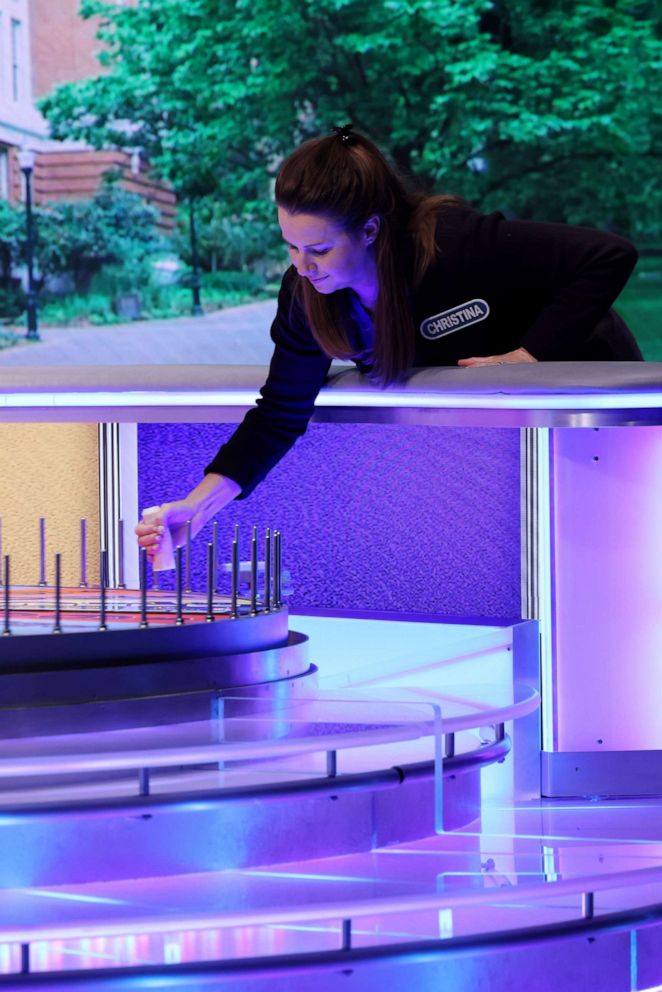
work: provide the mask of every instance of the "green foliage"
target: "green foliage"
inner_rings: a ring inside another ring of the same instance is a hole
[[[99,325],[119,322],[119,318],[115,314],[112,307],[112,300],[109,296],[97,293],[77,294],[46,302],[40,307],[40,324],[47,326],[77,326],[90,324]]]
[[[0,321],[7,323],[11,323],[15,321],[19,318],[25,307],[25,297],[20,287],[13,281],[8,280],[6,285],[0,285]]]
[[[224,205],[212,196],[195,201],[195,222],[199,260],[203,268],[210,271],[264,268],[270,259],[277,259],[282,272],[283,249],[280,235],[274,222],[272,205],[265,201],[246,204],[242,213],[227,215]],[[192,265],[189,214],[188,210],[181,209],[173,240],[173,246],[181,258]]]
[[[7,323],[16,320],[24,309],[24,296],[18,282],[13,275],[13,267],[20,258],[25,232],[25,214],[5,201],[0,201],[0,321]],[[13,343],[11,337],[0,341],[0,348],[8,347]]]
[[[79,293],[88,290],[93,276],[101,270],[109,269],[104,290],[106,297],[91,298],[82,306],[83,314],[80,318],[77,310],[67,311],[68,303],[61,300],[54,304],[54,323],[106,321],[106,310],[113,280],[115,293],[131,291],[149,284],[152,271],[151,258],[162,244],[156,228],[158,212],[138,196],[122,189],[110,178],[105,181],[91,200],[54,203],[35,209],[35,267],[42,277],[70,274]],[[25,209],[0,200],[0,320],[15,321],[25,308],[25,297],[14,274],[17,267],[25,262]]]
[[[11,276],[12,266],[20,255],[25,236],[25,216],[24,211],[12,206],[6,200],[0,200],[0,284],[7,289],[7,283]]]
[[[641,258],[638,264],[633,277],[618,299],[616,308],[626,321],[633,332],[646,360],[651,361],[662,361],[662,249],[655,255]]]
[[[72,272],[77,290],[87,289],[92,275],[104,265],[114,264],[122,267],[124,288],[133,288],[139,280],[146,278],[149,256],[158,249],[160,242],[156,229],[158,212],[140,197],[123,189],[110,176],[104,182],[91,200],[53,203],[37,212],[37,255],[42,273],[49,274]]]
[[[103,73],[98,78],[61,86],[41,103],[56,136],[143,148],[162,175],[183,195],[213,195],[221,202],[226,216],[242,215],[245,202],[268,198],[269,181],[279,161],[300,139],[347,120],[373,136],[422,187],[455,190],[483,207],[507,207],[525,216],[609,225],[643,238],[659,235],[661,226],[659,70],[662,64],[659,11],[652,0],[325,0],[140,0],[134,5],[84,0],[83,15],[102,15]]]
[[[123,322],[114,309],[114,298],[117,288],[112,276],[107,278],[103,269],[93,280],[90,292],[46,301],[40,306],[40,324],[44,326],[70,326],[114,324]],[[252,273],[228,271],[205,275],[202,282],[202,293],[204,308],[208,311],[244,304],[252,300],[265,298],[261,279]],[[141,285],[142,319],[162,319],[191,315],[192,297],[190,288],[181,284],[158,286],[153,283]]]
[[[21,339],[18,335],[10,331],[0,331],[0,351],[4,349],[12,347],[18,344]]]

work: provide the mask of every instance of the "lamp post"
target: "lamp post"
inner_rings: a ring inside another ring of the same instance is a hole
[[[34,232],[32,202],[32,177],[34,169],[36,156],[34,151],[23,147],[18,155],[19,166],[25,178],[26,239],[27,287],[27,340],[40,341],[38,329],[38,310],[37,293],[34,280]]]
[[[203,314],[203,309],[201,303],[201,287],[199,261],[197,246],[197,237],[196,233],[193,196],[189,196],[189,217],[190,239],[192,271],[192,278],[191,285],[193,298],[192,313],[195,317]]]

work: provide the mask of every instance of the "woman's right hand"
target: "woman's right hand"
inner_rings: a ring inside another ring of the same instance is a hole
[[[153,558],[169,546],[173,548],[186,544],[187,526],[190,520],[192,537],[205,525],[187,498],[181,500],[164,503],[151,512],[146,511],[135,529],[139,546],[144,547],[149,557]]]
[[[145,511],[141,520],[135,528],[139,546],[144,547],[151,559],[164,552],[163,568],[173,568],[172,549],[186,544],[187,524],[191,522],[191,535],[195,536],[210,519],[241,492],[240,486],[229,478],[213,473],[208,473],[198,485],[183,499],[164,503],[150,511]],[[155,567],[160,567],[156,560]]]

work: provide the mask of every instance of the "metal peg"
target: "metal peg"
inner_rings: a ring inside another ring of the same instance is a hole
[[[326,752],[326,769],[327,777],[334,778],[337,776],[337,754],[336,750],[331,750]]]
[[[80,582],[79,584],[80,588],[88,588],[87,573],[87,520],[81,517],[80,524]]]
[[[185,567],[185,590],[188,594],[192,591],[191,582],[192,541],[192,524],[190,520],[186,524],[186,544]]]
[[[138,772],[139,796],[150,796],[150,773],[149,768],[140,768]]]
[[[238,614],[238,594],[240,566],[239,559],[239,544],[236,536],[232,543],[231,576],[231,618],[237,618]]]
[[[4,613],[3,636],[11,635],[10,620],[10,556],[5,554],[4,559]]]
[[[108,554],[107,549],[102,549],[100,553],[100,606],[99,631],[107,631],[106,616],[106,594],[107,572],[107,562]]]
[[[176,590],[176,625],[182,625],[184,622],[182,602],[183,562],[183,558],[184,550],[182,546],[178,546],[175,551]]]
[[[31,970],[30,947],[29,943],[25,942],[20,944],[20,974],[25,975],[30,974]]]
[[[207,609],[206,622],[214,622],[214,582],[215,578],[214,565],[215,559],[213,541],[208,543],[207,548]]]
[[[267,613],[271,610],[271,530],[267,527],[265,537],[265,564],[264,587],[264,608]]]
[[[39,520],[39,542],[40,568],[39,587],[44,587],[47,585],[46,574],[46,521],[44,517],[40,517]]]
[[[147,571],[147,550],[142,546],[139,551],[139,561],[140,609],[140,616],[139,629],[144,629],[148,627],[147,610],[147,586],[148,582]]]
[[[117,588],[122,589],[126,589],[125,576],[124,547],[124,520],[119,518],[118,523],[118,579]]]
[[[250,581],[251,603],[251,615],[255,616],[257,613],[257,595],[258,573],[258,559],[257,536],[257,527],[253,526],[252,530],[251,547],[251,560]]]
[[[58,634],[62,632],[61,621],[61,553],[55,553],[55,591],[54,614],[54,622],[53,633]]]
[[[274,608],[279,610],[282,605],[282,536],[280,531],[276,530],[274,533]]]
[[[351,919],[343,919],[341,932],[342,946],[342,951],[350,951],[352,948],[352,923]]]
[[[214,591],[218,592],[218,521],[214,520],[212,531],[213,555],[213,575]]]
[[[583,919],[592,919],[594,916],[594,892],[586,892],[581,894],[581,913]]]

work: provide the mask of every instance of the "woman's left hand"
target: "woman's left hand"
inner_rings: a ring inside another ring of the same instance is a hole
[[[458,366],[463,367],[471,367],[508,364],[525,363],[534,363],[538,361],[524,348],[521,347],[513,351],[500,355],[484,357],[475,357],[458,360]]]

